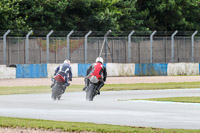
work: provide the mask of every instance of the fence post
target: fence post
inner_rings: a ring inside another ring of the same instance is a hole
[[[111,30],[107,31],[108,32],[104,35],[105,45],[105,63],[107,63],[107,49],[108,45],[107,42],[107,38],[108,34],[112,31]]]
[[[3,36],[3,63],[6,64],[6,57],[7,59],[6,54],[6,44],[7,46],[6,42],[7,44],[6,40],[6,36],[9,34],[10,30],[8,30]]]
[[[53,30],[51,30],[47,35],[46,37],[47,43],[46,49],[47,51],[46,60],[48,64],[49,62],[49,37],[53,32]]]
[[[74,31],[72,30],[67,36],[67,59],[70,59],[70,45],[69,38]]]
[[[34,31],[31,30],[26,36],[26,64],[29,64],[29,38],[30,34]]]
[[[172,34],[171,39],[171,62],[174,63],[174,36],[179,32],[177,30]]]
[[[128,51],[129,59],[129,63],[131,63],[131,37],[134,32],[134,29],[128,36]]]
[[[192,35],[191,39],[192,45],[192,62],[194,62],[194,37],[198,32],[199,31],[195,31]]]
[[[150,63],[154,62],[152,61],[153,59],[153,51],[152,53],[153,47],[153,37],[157,31],[154,31],[150,36]]]
[[[92,32],[93,31],[89,31],[85,36],[85,65],[87,62],[87,38]]]

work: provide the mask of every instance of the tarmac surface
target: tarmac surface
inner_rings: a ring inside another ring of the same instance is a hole
[[[8,95],[0,95],[0,116],[14,117],[27,118],[42,119],[51,120],[66,121],[81,122],[89,122],[101,124],[126,125],[130,126],[145,127],[163,128],[192,129],[200,129],[200,104],[196,103],[186,103],[164,102],[160,102],[141,100],[129,100],[132,99],[142,99],[151,98],[170,97],[193,96],[200,96],[200,89],[174,89],[170,90],[145,90],[123,91],[102,91],[100,95],[96,96],[93,101],[86,101],[85,96],[86,96],[85,92],[71,92],[65,93],[62,97],[60,101],[55,101],[51,99],[51,93],[43,94],[30,94]]]

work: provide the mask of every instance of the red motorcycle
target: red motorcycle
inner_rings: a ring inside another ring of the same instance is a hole
[[[56,75],[53,79],[52,77],[52,82],[54,82],[54,85],[52,87],[52,99],[57,100],[55,99],[59,100],[60,100],[60,99],[62,95],[65,91],[66,87],[69,86],[69,82],[67,86],[65,80],[63,76],[58,74],[59,75]]]

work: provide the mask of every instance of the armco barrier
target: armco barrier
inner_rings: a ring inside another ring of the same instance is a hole
[[[16,72],[16,78],[36,78],[47,77],[47,64],[17,64],[16,67],[17,65]]]
[[[149,64],[135,64],[135,75],[140,76],[167,76],[167,68],[168,64],[162,63],[164,64],[160,63],[153,63]]]
[[[0,79],[11,79],[16,78],[16,68],[14,67],[6,67],[6,65],[0,65]]]
[[[130,64],[114,63],[107,63],[106,65],[107,71],[107,75],[110,76],[134,76],[135,74],[135,64],[131,63]]]
[[[87,70],[91,64],[78,64],[78,77],[82,77],[86,76],[87,72]]]
[[[171,63],[167,64],[163,63],[141,64],[133,64],[111,63],[104,64],[105,67],[106,65],[108,77],[109,76],[135,76],[133,75],[140,76],[164,76],[183,75],[200,75],[200,64],[198,63]],[[0,68],[0,79],[5,78],[33,78],[48,77],[52,77],[57,66],[58,68],[59,64],[16,64],[17,68],[6,67],[5,65],[1,65]],[[88,67],[92,64],[80,64],[75,63],[71,64],[72,69],[73,77],[82,77],[86,76],[86,74]]]
[[[47,64],[47,66],[48,78],[54,77],[53,76],[55,72],[55,69],[60,65],[62,64]],[[72,72],[72,76],[74,77],[78,77],[78,64],[77,63],[73,63],[71,64]]]
[[[169,63],[168,66],[168,71],[167,69],[168,76],[181,75],[199,75],[199,63]]]

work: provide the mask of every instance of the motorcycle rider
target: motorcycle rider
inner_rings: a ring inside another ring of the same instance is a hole
[[[83,89],[84,92],[89,85],[89,81],[93,82],[94,83],[98,83],[97,92],[98,95],[100,95],[100,91],[101,87],[105,86],[104,85],[105,80],[106,82],[107,74],[106,67],[103,66],[103,59],[102,57],[98,57],[97,59],[96,57],[96,63],[95,63],[91,65],[90,66],[87,70],[87,74],[85,78],[85,87]]]
[[[62,64],[56,68],[54,75],[55,78],[56,75],[60,74],[59,75],[63,76],[65,80],[65,85],[64,83],[62,90],[63,88],[63,94],[65,91],[67,89],[65,88],[71,84],[67,82],[70,81],[72,81],[72,73],[70,64],[71,64],[70,60],[67,60],[67,59],[62,63],[64,64]],[[54,86],[55,82],[54,78],[52,80],[51,88]]]

